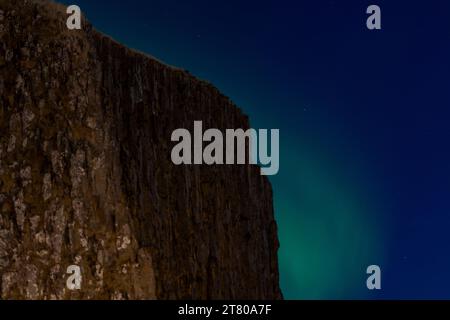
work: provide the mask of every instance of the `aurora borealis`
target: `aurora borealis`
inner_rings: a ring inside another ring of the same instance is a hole
[[[365,8],[372,2],[364,1],[341,4],[337,1],[239,1],[216,2],[199,0],[187,2],[154,0],[98,1],[77,0],[63,2],[78,5],[96,28],[129,46],[150,54],[167,63],[189,70],[193,75],[211,82],[247,113],[254,128],[280,128],[280,169],[278,175],[271,177],[280,242],[279,254],[281,286],[286,299],[450,298],[448,249],[449,233],[450,152],[447,147],[449,135],[448,121],[450,100],[448,75],[450,70],[450,4],[436,0],[416,6],[406,1],[377,1],[383,12],[383,30],[369,32],[365,27]],[[379,264],[383,273],[381,292],[371,292],[365,287],[366,267],[371,264]]]

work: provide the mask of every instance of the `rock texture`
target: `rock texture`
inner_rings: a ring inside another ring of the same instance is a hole
[[[245,165],[225,166],[175,166],[170,159],[172,131],[177,128],[192,128],[194,120],[203,120],[204,127],[227,128],[249,128],[248,120],[235,105],[208,83],[198,80],[184,71],[165,65],[150,57],[128,49],[96,31],[84,20],[82,31],[67,31],[65,7],[43,0],[0,0],[0,298],[8,299],[280,299],[277,257],[278,241],[273,211],[271,186],[256,166]],[[82,289],[72,291],[66,288],[67,266],[80,265],[82,272]]]

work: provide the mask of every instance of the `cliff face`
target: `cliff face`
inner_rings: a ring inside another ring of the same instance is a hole
[[[271,186],[255,165],[177,166],[171,162],[171,132],[177,128],[192,128],[194,120],[202,120],[205,128],[248,128],[248,118],[214,87],[178,69],[167,66],[150,57],[130,50],[97,32],[85,21],[81,31],[67,31],[65,8],[46,1],[0,0],[0,298],[39,299],[208,299],[280,299],[277,257],[278,242],[273,212]],[[82,289],[71,291],[66,286],[68,265],[79,265],[82,271]]]

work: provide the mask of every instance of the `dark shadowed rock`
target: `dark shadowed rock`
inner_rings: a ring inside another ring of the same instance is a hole
[[[165,65],[150,57],[126,48],[94,30],[86,21],[81,31],[67,31],[65,8],[46,1],[0,0],[0,297],[4,299],[138,299],[219,298],[272,299],[280,298],[277,256],[278,243],[273,211],[271,185],[256,166],[245,165],[225,166],[175,166],[170,159],[172,131],[177,128],[191,128],[194,120],[202,120],[205,127],[226,128],[249,128],[248,119],[232,102],[211,85],[175,68]],[[66,288],[67,267],[74,264],[82,267],[82,290],[71,291]]]

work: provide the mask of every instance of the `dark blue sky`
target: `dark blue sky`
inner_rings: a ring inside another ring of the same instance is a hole
[[[192,74],[211,82],[240,106],[249,115],[253,127],[280,129],[281,158],[279,175],[271,178],[275,196],[275,207],[280,233],[280,264],[281,284],[286,298],[450,298],[450,151],[449,146],[450,86],[450,1],[252,1],[154,0],[102,1],[72,0],[64,3],[78,4],[96,28],[129,46],[148,53],[167,63],[189,70]],[[382,291],[374,293],[365,288],[365,268],[370,264],[380,264],[382,271]],[[382,12],[382,30],[370,31],[366,28],[366,7],[371,4],[380,5]]]

